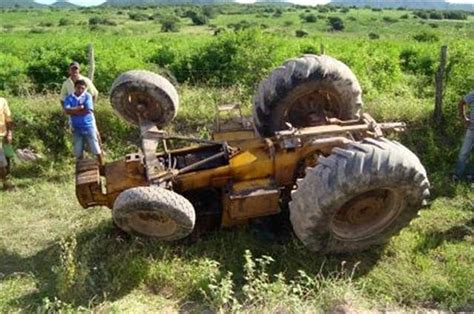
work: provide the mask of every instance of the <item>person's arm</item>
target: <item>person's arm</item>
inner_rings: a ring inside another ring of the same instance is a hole
[[[61,89],[60,96],[60,102],[62,107],[64,107],[64,101],[67,96],[68,92],[67,94],[67,89],[66,82],[64,82]]]
[[[88,110],[84,108],[86,107],[83,105],[75,106],[73,107],[70,102],[69,99],[70,98],[66,98],[64,102],[63,108],[64,112],[68,115],[84,115],[88,113]]]
[[[458,110],[460,117],[461,121],[466,125],[469,124],[470,121],[469,118],[466,113],[466,108],[467,104],[463,97],[463,100],[462,98],[458,104]]]
[[[92,96],[92,100],[94,104],[98,104],[97,103],[98,94],[99,94],[97,89],[93,83],[92,80],[88,79],[87,78],[88,91]]]
[[[13,125],[11,112],[7,103],[5,99],[5,101],[4,113],[6,120],[6,135],[5,137],[6,143],[11,144],[13,139]]]

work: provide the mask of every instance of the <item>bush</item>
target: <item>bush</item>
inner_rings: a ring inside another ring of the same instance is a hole
[[[409,15],[407,14],[402,14],[404,15],[400,16],[400,19],[408,19],[409,17]]]
[[[384,16],[383,19],[384,22],[390,23],[394,23],[398,22],[398,19],[388,16]]]
[[[377,34],[372,32],[368,34],[369,39],[376,40],[374,39],[378,39],[381,37]]]
[[[399,56],[400,63],[400,67],[404,72],[412,74],[418,75],[433,76],[435,69],[435,61],[431,57],[427,56],[421,56],[419,52],[413,49],[409,48],[402,51]]]
[[[188,80],[192,82],[202,82],[217,86],[228,86],[237,84],[241,84],[250,87],[259,82],[266,72],[284,59],[279,54],[284,43],[267,34],[257,29],[250,29],[237,32],[227,32],[223,33],[190,56],[190,60],[183,63],[180,69],[174,72],[180,74],[185,74],[185,77],[177,78],[181,80]]]
[[[330,27],[330,30],[337,31],[341,31],[345,28],[343,20],[339,17],[335,16],[331,17],[329,17],[328,23]]]
[[[433,11],[429,13],[429,18],[431,19],[435,19],[439,20],[443,19],[443,14],[441,12],[435,11]]]
[[[51,22],[40,22],[39,25],[41,27],[52,27],[53,25],[53,23]]]
[[[296,30],[295,32],[295,36],[300,38],[305,37],[306,37],[310,34],[305,30],[301,29],[300,30]]]
[[[415,11],[413,14],[418,17],[422,19],[427,19],[429,18],[429,14],[425,11]]]
[[[215,8],[216,7],[211,6],[207,5],[209,6],[204,6],[202,9],[202,13],[207,17],[210,19],[215,18],[217,16],[217,12]]]
[[[194,25],[198,25],[198,26],[207,24],[209,20],[207,16],[203,14],[195,14],[191,19]]]
[[[413,39],[419,42],[434,42],[439,41],[439,38],[435,33],[423,32],[413,36]]]
[[[317,22],[317,18],[316,15],[312,14],[307,14],[309,15],[304,15],[303,20],[304,22],[309,23],[313,23]]]
[[[468,17],[467,13],[460,11],[447,11],[443,14],[445,19],[462,20],[466,20]]]
[[[95,17],[91,17],[88,22],[90,27],[91,26],[104,25],[116,26],[118,24],[114,21],[110,20],[109,19],[96,16]]]
[[[170,16],[162,18],[160,22],[162,26],[161,27],[161,31],[164,32],[179,32],[180,27],[178,18],[174,16]]]
[[[66,18],[61,18],[58,23],[58,26],[65,26],[73,24],[74,23],[70,20]]]
[[[146,14],[139,12],[131,12],[129,13],[129,17],[131,20],[138,21],[145,21],[149,20],[150,17]]]

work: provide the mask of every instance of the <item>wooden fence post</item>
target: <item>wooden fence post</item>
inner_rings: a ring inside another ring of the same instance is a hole
[[[438,70],[435,76],[436,93],[435,97],[434,120],[437,123],[441,123],[443,118],[443,112],[442,108],[443,102],[443,85],[446,68],[447,50],[448,47],[446,45],[442,45],[440,53],[440,62]]]
[[[92,43],[89,43],[88,46],[88,77],[92,82],[94,78],[95,66],[94,51]]]

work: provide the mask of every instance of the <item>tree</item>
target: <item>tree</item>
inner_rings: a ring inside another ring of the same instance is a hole
[[[334,16],[330,17],[329,18],[328,23],[330,27],[330,30],[338,31],[342,31],[345,28],[343,20],[340,17]]]

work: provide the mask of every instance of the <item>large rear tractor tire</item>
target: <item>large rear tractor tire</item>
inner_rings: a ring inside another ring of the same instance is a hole
[[[293,191],[290,205],[290,218],[295,234],[310,250],[323,253],[337,253],[363,251],[373,245],[381,244],[397,233],[413,219],[422,205],[426,204],[429,193],[429,183],[426,172],[416,155],[401,144],[384,139],[365,139],[361,142],[350,143],[346,148],[335,148],[329,157],[320,157],[316,166],[307,169],[305,177],[297,181],[297,189]]]
[[[139,119],[144,119],[153,122],[159,127],[163,127],[176,117],[179,105],[179,99],[178,94],[174,86],[165,78],[155,73],[143,70],[134,70],[123,73],[116,79],[112,85],[110,98],[113,107],[121,117],[132,124],[139,125]]]
[[[196,218],[193,205],[184,197],[172,191],[153,186],[147,187],[136,187],[124,191],[116,198],[113,208],[113,219],[117,226],[126,232],[140,236],[151,237],[165,241],[172,241],[181,239],[189,235],[192,231],[194,227]]]
[[[281,66],[272,71],[268,77],[260,83],[254,98],[253,113],[254,122],[256,129],[261,136],[272,136],[277,131],[286,129],[289,122],[293,127],[303,127],[324,124],[327,118],[337,118],[343,120],[359,119],[362,105],[361,88],[357,78],[345,64],[331,57],[324,55],[318,56],[309,54],[298,58],[288,60]]]

